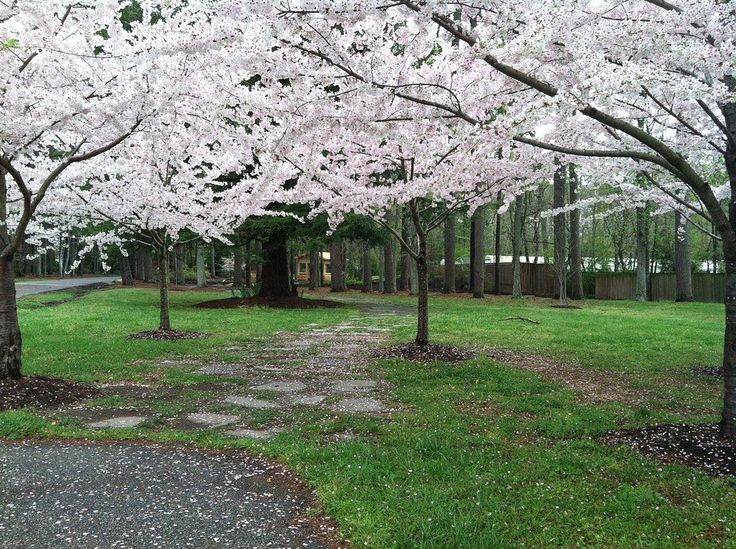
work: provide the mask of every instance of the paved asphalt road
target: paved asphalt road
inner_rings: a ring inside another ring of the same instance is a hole
[[[75,287],[95,284],[106,283],[111,284],[121,279],[118,277],[112,276],[91,277],[60,279],[38,279],[25,281],[21,279],[16,281],[16,291],[17,297],[21,297],[34,294],[57,290],[62,290]]]
[[[298,522],[310,506],[307,497],[284,479],[282,470],[261,459],[239,454],[217,454],[197,450],[129,443],[103,445],[50,442],[28,442],[21,444],[0,444],[0,548],[183,548],[284,548],[327,549],[318,539],[311,521]]]

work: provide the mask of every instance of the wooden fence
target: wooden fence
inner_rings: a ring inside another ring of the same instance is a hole
[[[634,299],[636,279],[635,273],[598,273],[595,279],[595,299]],[[725,293],[725,274],[694,273],[692,277],[693,295],[695,301],[708,302],[723,302]],[[652,301],[667,300],[672,301],[675,297],[675,273],[657,273],[650,276],[650,293]]]
[[[554,297],[556,290],[557,284],[553,266],[542,264],[531,264],[521,263],[521,279],[522,293],[526,295],[534,295],[542,297]],[[513,267],[511,263],[500,263],[499,268],[499,289],[502,294],[511,294],[513,286]],[[470,270],[468,265],[456,265],[456,291],[470,291]],[[435,265],[430,268],[430,288],[434,290],[440,290],[444,283],[444,267]],[[495,263],[485,263],[484,288],[486,292],[493,292],[495,285]]]

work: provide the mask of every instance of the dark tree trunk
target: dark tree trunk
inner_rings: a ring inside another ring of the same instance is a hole
[[[524,222],[525,198],[521,193],[515,200],[513,217],[512,232],[512,260],[513,276],[512,297],[518,299],[522,297],[521,274],[521,260],[520,262],[521,249],[522,231]]]
[[[309,289],[318,289],[321,285],[321,251],[311,251],[309,258]]]
[[[135,269],[135,277],[137,280],[144,281],[145,279],[145,271],[143,250],[141,248],[137,248],[134,253]]]
[[[496,214],[496,218],[494,240],[494,295],[500,295],[500,268],[501,246],[501,217],[497,210]],[[497,196],[498,205],[497,208],[500,208],[501,195],[500,191]]]
[[[215,245],[211,246],[211,274],[212,278],[216,278],[217,276],[216,259],[216,250],[214,246]]]
[[[724,375],[724,400],[720,430],[721,435],[730,439],[736,439],[736,244],[732,239],[723,234],[723,251],[726,270],[725,305],[725,326],[723,363]],[[729,206],[729,218],[732,231],[736,229],[736,144],[736,103],[732,102],[721,106],[727,129],[732,137],[731,141],[727,140],[725,160],[731,191]],[[736,86],[736,82],[729,80],[732,91]]]
[[[246,244],[245,255],[245,286],[250,289],[252,285],[251,274],[251,242],[249,239]]]
[[[421,224],[417,203],[416,200],[410,205],[413,225],[416,233],[417,248],[415,261],[417,277],[418,312],[417,329],[415,344],[422,346],[429,344],[429,301],[427,247],[427,235]]]
[[[640,302],[647,301],[648,297],[648,263],[647,259],[648,251],[648,213],[646,207],[636,207],[636,258],[637,262],[636,271],[636,276],[635,299]]]
[[[21,377],[22,340],[17,315],[14,264],[14,255],[7,257],[0,257],[0,379]]]
[[[160,297],[160,319],[159,330],[171,330],[169,300],[169,254],[168,245],[164,236],[164,243],[159,250],[159,275]]]
[[[676,290],[675,301],[693,301],[692,280],[691,248],[690,243],[690,226],[688,220],[679,211],[675,211],[675,260]]]
[[[346,290],[344,264],[344,254],[343,239],[333,239],[330,244],[331,266],[331,292],[342,292]]]
[[[234,287],[239,289],[243,288],[244,284],[243,273],[243,253],[242,246],[236,245],[234,251],[234,260],[233,283]]]
[[[473,298],[484,298],[484,292],[485,251],[484,245],[485,223],[485,207],[479,207],[474,213],[472,217],[472,225],[471,229],[473,236],[473,247],[471,259],[471,266],[473,282],[472,287]]]
[[[287,235],[283,234],[271,234],[268,239],[262,246],[263,263],[262,264],[262,276],[259,295],[262,297],[275,298],[279,298],[288,297],[294,295],[293,289],[290,282],[289,272],[287,242]]]
[[[444,232],[444,279],[443,292],[448,293],[455,293],[456,289],[455,272],[456,250],[456,219],[455,214],[450,214],[445,221]]]
[[[558,290],[560,302],[564,304],[567,302],[567,285],[566,250],[567,246],[566,239],[566,224],[565,213],[559,213],[554,216],[554,266],[558,281]],[[565,185],[567,166],[562,164],[556,171],[554,175],[553,186],[553,208],[557,209],[565,206]]]
[[[383,260],[384,258],[384,293],[396,293],[396,270],[395,247],[393,235],[389,234],[384,245]],[[394,226],[394,215],[390,212],[387,221],[390,225]]]
[[[122,286],[133,286],[134,284],[133,274],[131,268],[131,264],[129,255],[123,255],[122,250],[121,250],[119,259],[120,263]]]
[[[584,295],[583,287],[582,266],[581,234],[580,223],[580,210],[576,208],[571,210],[569,215],[570,247],[569,253],[570,263],[570,285],[568,289],[568,293],[569,297],[575,300],[583,299]],[[570,204],[574,204],[577,200],[578,188],[578,177],[574,166],[569,164],[569,175],[568,179],[569,183],[569,200]]]
[[[362,292],[367,293],[371,293],[373,288],[372,275],[372,256],[371,252],[372,248],[368,242],[363,242],[362,265],[362,280],[363,278]]]

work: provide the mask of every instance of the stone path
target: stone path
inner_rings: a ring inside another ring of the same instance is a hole
[[[309,494],[297,486],[286,472],[263,460],[238,454],[227,455],[139,444],[100,445],[32,442],[21,444],[0,444],[0,548],[91,548],[220,547],[247,548],[287,548],[324,549],[318,522],[305,516],[311,504]]]
[[[394,304],[359,303],[359,312],[347,320],[332,326],[306,325],[299,332],[278,332],[266,340],[246,342],[223,350],[229,361],[202,363],[191,357],[184,357],[180,361],[169,359],[159,362],[160,369],[180,368],[208,379],[216,378],[219,383],[209,383],[209,397],[199,403],[197,410],[188,410],[175,417],[162,418],[148,410],[98,410],[90,415],[81,410],[78,416],[86,426],[93,428],[132,428],[148,425],[150,421],[167,423],[174,429],[189,430],[218,430],[230,436],[266,440],[285,430],[284,417],[309,408],[332,414],[371,415],[387,415],[398,407],[386,397],[388,385],[385,381],[370,378],[368,367],[371,361],[367,351],[386,341],[388,331],[396,325],[412,322],[411,310]],[[138,393],[141,399],[155,398],[156,392],[152,387],[127,385],[124,389],[129,393]],[[249,417],[260,411],[272,414],[270,421],[261,419],[257,425],[250,424]]]

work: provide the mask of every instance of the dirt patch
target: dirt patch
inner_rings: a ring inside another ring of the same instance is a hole
[[[553,308],[566,309],[581,310],[582,308],[581,306],[570,304],[554,304],[550,306]]]
[[[343,304],[335,301],[320,299],[307,299],[297,296],[289,296],[291,297],[277,298],[256,297],[240,298],[234,297],[223,299],[212,300],[199,303],[195,306],[199,308],[222,309],[228,309],[244,307],[262,307],[282,309],[304,309],[327,308],[339,308],[344,306]]]
[[[696,367],[692,368],[692,372],[694,376],[705,378],[716,379],[721,380],[724,376],[724,371],[723,366],[707,366],[705,367]]]
[[[608,433],[603,439],[604,443],[611,445],[625,445],[648,457],[669,463],[677,463],[703,471],[712,476],[736,476],[736,442],[721,438],[718,431],[718,425],[702,424],[666,424]]]
[[[446,345],[433,344],[423,345],[419,345],[412,343],[376,349],[370,355],[376,358],[383,358],[390,359],[394,358],[414,361],[425,362],[441,361],[444,362],[459,362],[471,359],[475,357],[475,352],[468,350]]]
[[[210,334],[205,333],[171,330],[163,330],[159,329],[157,330],[145,331],[129,335],[127,339],[156,340],[178,340],[201,339],[207,338]]]
[[[39,377],[25,377],[18,379],[10,379],[0,380],[0,411],[12,410],[30,406],[42,408],[60,406],[95,396],[100,392],[93,386],[61,379],[38,376]]]
[[[521,369],[535,372],[550,381],[564,385],[569,388],[581,392],[581,400],[595,403],[608,402],[623,402],[629,404],[640,404],[651,398],[646,390],[631,387],[619,373],[588,368],[558,362],[543,356],[502,349],[491,348],[487,350],[488,356],[498,362],[510,365]]]

